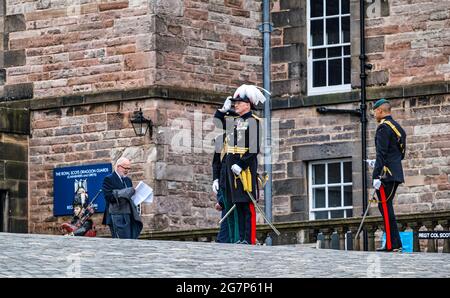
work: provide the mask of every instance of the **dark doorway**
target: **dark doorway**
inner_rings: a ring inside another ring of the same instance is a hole
[[[8,192],[4,190],[0,190],[0,232],[8,232],[9,230],[9,217],[10,219],[9,212],[9,203]]]

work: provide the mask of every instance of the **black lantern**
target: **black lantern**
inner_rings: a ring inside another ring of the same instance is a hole
[[[133,116],[131,120],[129,121],[131,122],[136,135],[139,136],[143,136],[148,132],[146,131],[150,130],[150,139],[152,136],[152,128],[153,124],[151,120],[147,119],[143,116],[142,110],[140,107],[139,111],[135,111]]]

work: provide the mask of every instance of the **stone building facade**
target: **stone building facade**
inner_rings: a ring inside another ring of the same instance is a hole
[[[28,160],[21,172],[20,181],[10,187],[5,183],[2,189],[16,191],[19,182],[28,183],[28,187],[19,187],[24,204],[20,206],[21,212],[29,221],[21,231],[36,233],[57,233],[58,225],[68,218],[53,216],[53,168],[65,166],[113,162],[121,156],[129,157],[133,162],[132,180],[136,183],[142,179],[155,189],[155,202],[143,208],[144,226],[146,230],[156,230],[210,227],[216,226],[219,215],[213,208],[215,199],[210,188],[212,148],[208,134],[214,127],[211,117],[225,96],[242,82],[257,83],[261,77],[261,37],[257,27],[260,17],[260,1],[185,1],[179,0],[159,1],[141,0],[119,1],[61,1],[57,0],[23,1],[6,1],[2,2],[3,63],[2,105],[11,109],[27,108],[30,112],[30,134],[24,140],[23,153],[17,157],[1,152],[2,172],[8,175],[13,159]],[[133,112],[139,109],[154,122],[153,137],[136,137],[129,120]],[[13,149],[19,144],[9,145],[11,138],[2,137],[2,149]],[[182,133],[189,138],[181,138],[181,147],[172,145]]]
[[[0,190],[8,194],[9,206],[15,206],[10,216],[18,227],[7,230],[37,233],[58,233],[57,228],[66,218],[53,216],[53,172],[54,167],[111,162],[124,155],[133,161],[132,181],[144,180],[155,189],[155,202],[143,208],[144,229],[154,231],[216,227],[219,215],[213,208],[215,199],[211,191],[211,138],[214,134],[211,116],[227,95],[242,83],[262,84],[262,36],[258,29],[261,19],[261,1],[251,0],[139,0],[117,1],[91,0],[76,1],[60,0],[2,0],[0,30],[2,34],[0,83],[2,114],[29,112],[29,127],[15,129],[12,121],[4,121],[0,140]],[[316,5],[319,1],[277,0],[271,2],[272,34],[272,103],[276,143],[273,170],[273,214],[276,222],[295,221],[358,215],[361,211],[361,180],[360,123],[358,118],[350,115],[321,115],[315,110],[319,106],[338,108],[358,108],[360,95],[359,42],[359,0],[337,1],[338,6]],[[367,58],[373,67],[368,73],[368,101],[383,97],[392,100],[395,116],[408,133],[408,152],[404,163],[407,182],[399,188],[396,208],[401,214],[450,209],[450,124],[449,65],[450,23],[449,1],[410,0],[389,1],[367,1],[366,32]],[[137,137],[128,120],[139,107],[154,122],[153,137]],[[340,62],[336,64],[336,56],[321,58],[321,48],[311,46],[324,30],[334,48],[340,46]],[[315,66],[341,67],[342,75],[325,77],[333,88],[315,88],[314,83],[323,86],[323,78],[312,73]],[[368,128],[368,158],[374,158],[373,138],[376,125],[370,118]],[[323,28],[335,21],[342,26],[338,33]],[[342,201],[334,210],[319,208],[333,206],[337,194]],[[330,183],[315,182],[327,176]]]

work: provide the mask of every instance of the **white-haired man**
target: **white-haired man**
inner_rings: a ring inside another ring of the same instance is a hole
[[[227,98],[222,108],[217,110],[215,114],[215,118],[221,120],[226,135],[224,143],[223,174],[224,179],[219,179],[220,188],[224,190],[224,196],[226,200],[230,200],[236,207],[235,217],[237,217],[238,233],[231,233],[232,242],[244,244],[256,244],[256,215],[255,208],[249,196],[249,192],[258,201],[257,184],[257,172],[258,164],[257,155],[260,149],[260,118],[254,115],[252,111],[259,101],[264,102],[265,98],[255,86],[249,85],[243,85],[236,90],[233,98]],[[233,101],[235,110],[231,112],[231,104]]]
[[[102,189],[105,197],[106,204],[103,223],[109,226],[113,238],[132,239],[137,239],[141,231],[143,226],[135,205],[131,199],[131,196],[135,193],[131,179],[127,176],[131,168],[131,162],[126,158],[122,157],[117,160],[114,172],[104,178]]]

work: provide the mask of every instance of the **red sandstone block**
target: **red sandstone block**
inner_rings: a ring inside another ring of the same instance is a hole
[[[136,51],[136,46],[133,44],[127,44],[129,45],[125,45],[113,47],[108,47],[106,50],[106,52],[107,56],[124,55],[124,54],[135,53]]]
[[[155,57],[154,53],[150,52],[145,52],[143,53],[139,53],[129,54],[125,55],[125,70],[133,70],[150,68],[156,64]]]
[[[248,18],[250,17],[250,12],[246,10],[236,9],[232,9],[232,15],[234,16],[238,16]]]
[[[80,6],[80,13],[83,14],[87,14],[94,13],[98,12],[98,4],[96,3],[92,3],[88,4],[84,4]]]
[[[193,9],[185,9],[185,17],[195,20],[199,20],[206,21],[208,20],[208,11]]]
[[[45,20],[50,19],[54,19],[67,16],[67,10],[65,9],[55,9],[51,10],[40,10],[28,13],[25,14],[25,20],[28,21]]]
[[[231,61],[238,62],[240,61],[240,55],[235,53],[219,52],[219,59]]]
[[[104,12],[102,11],[115,10],[121,9],[128,8],[128,1],[120,1],[120,2],[102,3],[98,5],[99,11]]]
[[[47,128],[58,127],[60,124],[59,119],[48,119],[50,120],[46,120],[36,121],[32,122],[32,128],[37,129]]]
[[[225,6],[237,8],[241,8],[242,6],[243,1],[241,0],[225,0],[224,2]]]

